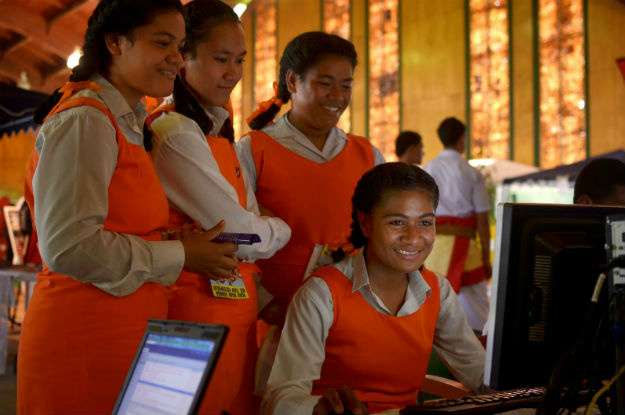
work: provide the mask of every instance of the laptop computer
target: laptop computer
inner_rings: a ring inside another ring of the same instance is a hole
[[[143,338],[131,366],[112,414],[194,414],[198,408],[224,342],[228,330],[227,326],[167,320],[149,319]]]

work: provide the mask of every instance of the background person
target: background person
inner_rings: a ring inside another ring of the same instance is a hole
[[[398,158],[398,161],[408,164],[416,164],[421,165],[424,155],[422,138],[418,133],[411,131],[403,131],[397,136],[395,143],[395,152]]]
[[[465,147],[465,125],[456,118],[450,117],[442,121],[437,132],[445,149],[423,167],[436,181],[440,190],[440,199],[437,215],[437,238],[432,254],[426,262],[426,267],[447,277],[460,299],[471,327],[477,331],[482,331],[488,316],[489,304],[486,281],[491,276],[490,253],[490,234],[488,214],[491,208],[491,203],[483,176],[462,157]],[[480,240],[479,249],[476,239],[476,232]]]
[[[625,163],[615,159],[607,158],[599,158],[591,161],[585,166],[577,176],[574,188],[574,203],[579,204],[589,204],[610,205],[625,206]]]

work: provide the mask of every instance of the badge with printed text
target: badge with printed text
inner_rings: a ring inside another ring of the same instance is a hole
[[[237,300],[250,299],[244,283],[242,279],[237,279],[236,281],[230,282],[223,282],[223,283],[214,280],[210,280],[213,295],[217,298],[221,298]]]

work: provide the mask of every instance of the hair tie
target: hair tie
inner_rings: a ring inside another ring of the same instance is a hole
[[[278,83],[274,81],[272,85],[274,90],[274,96],[268,100],[264,101],[259,104],[257,108],[250,116],[245,119],[248,124],[252,122],[255,118],[269,110],[269,109],[273,104],[279,108],[284,104],[283,100],[278,97],[279,92],[278,87]]]

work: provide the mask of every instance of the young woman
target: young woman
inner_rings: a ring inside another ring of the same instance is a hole
[[[183,7],[187,33],[184,51],[185,67],[176,82],[173,94],[147,119],[152,131],[153,159],[171,206],[170,223],[173,228],[197,221],[205,228],[211,227],[224,218],[227,232],[259,234],[261,242],[253,245],[240,245],[237,255],[252,261],[258,258],[268,258],[287,243],[290,237],[290,228],[279,218],[260,216],[254,192],[239,162],[233,146],[234,136],[230,114],[224,107],[228,104],[230,93],[242,76],[242,65],[246,54],[244,35],[239,19],[230,6],[218,0],[194,0]],[[253,264],[241,262],[239,268],[242,280],[238,290],[247,294],[237,298],[219,297],[215,281],[211,283],[199,275],[184,272],[173,287],[170,301],[169,318],[173,319],[225,324],[230,327],[229,334],[201,408],[200,413],[220,413],[223,409],[234,414],[247,414],[259,411],[252,401],[253,376],[257,353],[255,328],[258,314],[257,297],[254,275],[259,269]]]
[[[353,198],[351,242],[359,251],[339,262],[316,271],[297,292],[292,299],[263,403],[265,411],[271,413],[373,413],[413,404],[423,383],[432,345],[461,382],[472,390],[479,390],[482,383],[485,352],[469,326],[454,291],[444,277],[438,276],[422,267],[435,239],[435,211],[438,199],[438,189],[433,179],[417,166],[397,162],[380,165],[367,172],[358,183]]]
[[[360,176],[373,166],[384,162],[383,155],[364,138],[345,133],[337,126],[340,116],[350,103],[354,70],[357,63],[357,55],[352,43],[337,36],[319,32],[308,32],[295,37],[286,47],[280,62],[280,72],[276,95],[258,111],[248,119],[254,131],[237,142],[237,148],[241,161],[250,172],[251,180],[259,204],[287,222],[293,232],[290,242],[272,258],[257,262],[263,272],[262,285],[275,299],[273,305],[281,306],[272,322],[280,324],[284,317],[287,301],[301,283],[307,264],[316,244],[340,243],[345,241],[349,233],[350,196]],[[269,125],[283,104],[291,100],[291,110],[273,124]]]
[[[38,135],[27,175],[26,194],[34,215],[44,267],[38,279],[24,322],[18,353],[18,413],[110,413],[149,318],[167,318],[166,286],[175,282],[182,268],[226,279],[234,279],[237,264],[234,245],[209,242],[224,228],[223,224],[208,232],[198,232],[181,241],[161,241],[168,222],[167,200],[149,155],[143,148],[142,128],[146,113],[140,100],[144,95],[165,96],[172,91],[175,77],[184,63],[178,51],[186,35],[181,4],[176,0],[101,0],[89,20],[81,59],[68,82],[41,107],[36,115],[39,122],[46,116]]]

